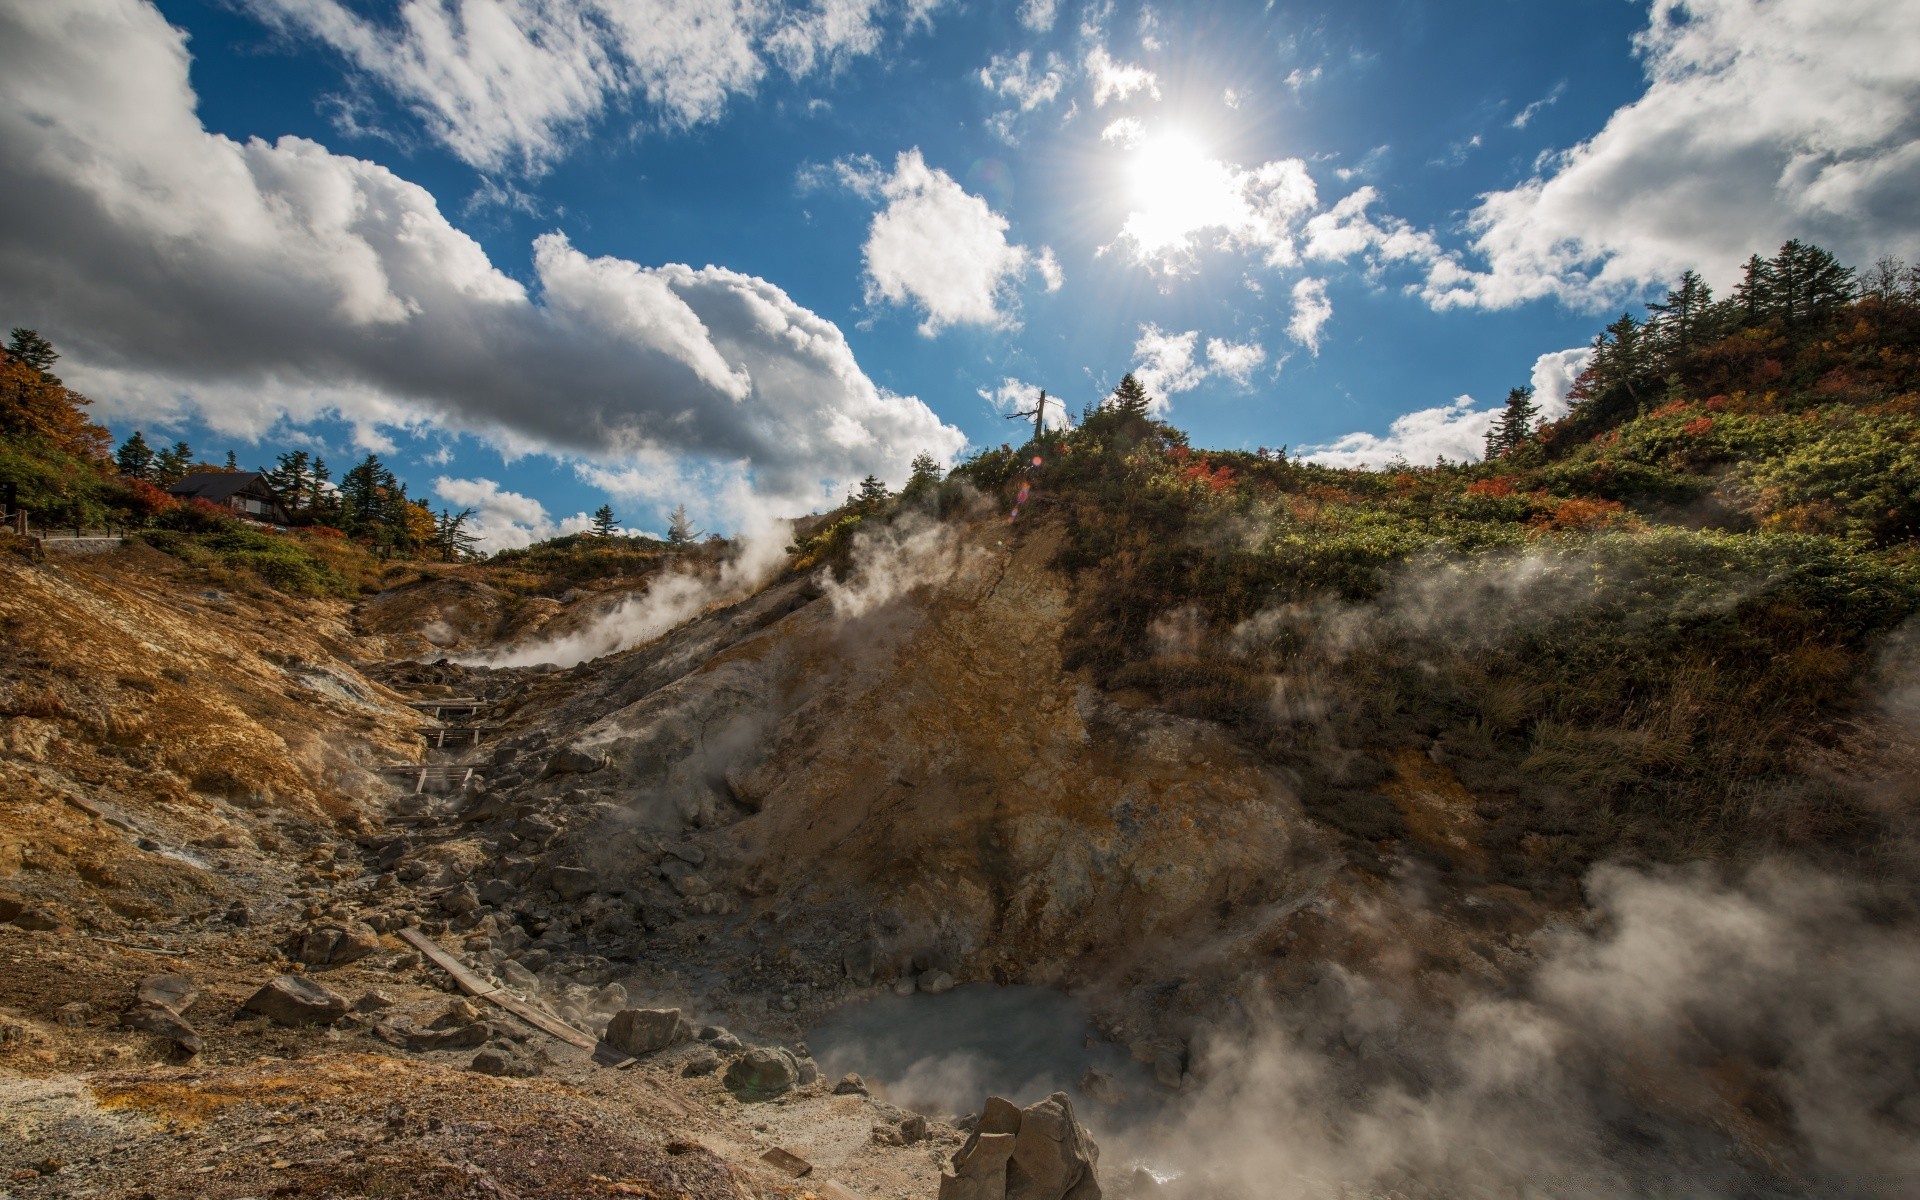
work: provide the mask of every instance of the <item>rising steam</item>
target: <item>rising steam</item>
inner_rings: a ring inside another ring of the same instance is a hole
[[[733,552],[713,575],[668,568],[652,578],[646,590],[627,597],[580,629],[516,646],[456,659],[465,665],[501,668],[546,665],[566,667],[630,649],[657,639],[715,605],[740,600],[767,584],[785,561],[792,526],[786,521],[767,521],[748,530],[736,544]]]

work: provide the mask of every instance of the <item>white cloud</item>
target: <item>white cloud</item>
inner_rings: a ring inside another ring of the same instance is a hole
[[[1115,60],[1104,45],[1095,44],[1086,53],[1083,64],[1089,82],[1092,102],[1096,108],[1103,107],[1110,101],[1123,101],[1142,91],[1157,102],[1161,95],[1155,73],[1141,66]]]
[[[1051,30],[1056,20],[1059,0],[1024,0],[1019,12],[1020,21],[1029,30],[1042,33]]]
[[[1289,336],[1295,341],[1307,347],[1313,355],[1318,356],[1321,330],[1333,314],[1332,306],[1326,295],[1326,283],[1318,278],[1304,278],[1296,282],[1292,290],[1292,312],[1287,329]]]
[[[1043,247],[1035,261],[1035,268],[1041,277],[1048,292],[1060,290],[1064,283],[1064,273],[1053,250],[1049,247]]]
[[[205,131],[196,116],[184,36],[137,0],[65,0],[59,5],[0,6],[0,293],[36,297],[36,324],[66,351],[67,376],[111,412],[197,414],[218,432],[255,436],[279,424],[336,415],[368,430],[399,425],[476,433],[511,453],[543,452],[599,461],[655,449],[717,461],[745,461],[768,493],[809,505],[869,471],[894,472],[922,447],[949,454],[965,440],[917,400],[885,393],[862,373],[840,331],[766,281],[717,267],[649,266],[583,253],[557,232],[535,241],[530,288],[496,269],[478,243],[449,224],[428,192],[383,168],[296,137],[242,143]]]
[[[1486,432],[1502,410],[1503,404],[1477,409],[1473,397],[1464,394],[1448,404],[1416,411],[1394,419],[1385,437],[1366,432],[1349,433],[1326,445],[1302,447],[1301,458],[1337,467],[1382,468],[1398,460],[1417,465],[1431,464],[1438,456],[1453,461],[1478,461],[1484,454]],[[1556,420],[1568,413],[1567,391],[1591,357],[1591,349],[1582,347],[1538,355],[1530,377],[1541,422]]]
[[[1363,186],[1306,222],[1304,255],[1311,260],[1344,261],[1363,253],[1377,261],[1411,261],[1431,264],[1443,254],[1433,236],[1389,215],[1375,222],[1366,211],[1378,200],[1378,192],[1371,186]]]
[[[482,169],[538,170],[563,153],[571,136],[615,105],[638,99],[665,125],[684,127],[715,119],[732,96],[754,92],[773,62],[796,78],[874,52],[882,45],[881,0],[832,0],[803,4],[762,0],[404,0],[392,22],[369,20],[344,0],[243,0],[251,11],[282,30],[323,42],[406,104],[435,136],[465,161]],[[902,6],[904,28],[924,26],[937,3],[915,0]]]
[[[979,197],[971,195],[943,171],[928,167],[917,147],[898,156],[893,174],[878,187],[887,204],[873,219],[864,249],[868,303],[915,304],[925,315],[919,332],[931,337],[947,326],[967,324],[1006,328],[1014,323],[1012,288],[1036,265],[1052,290],[1060,271],[1049,250],[1034,251],[1006,240],[1008,222]]]
[[[1296,262],[1295,225],[1317,205],[1317,191],[1302,159],[1273,160],[1248,169],[1213,157],[1193,141],[1168,135],[1138,136],[1138,131],[1118,123],[1108,128],[1115,142],[1133,136],[1128,145],[1129,211],[1114,242],[1100,251],[1127,249],[1138,262],[1160,273],[1177,274],[1194,271],[1199,249],[1258,252],[1270,267],[1283,267]]]
[[[1654,0],[1649,27],[1636,40],[1650,80],[1644,96],[1614,112],[1600,134],[1549,160],[1542,173],[1514,188],[1485,196],[1470,221],[1483,271],[1439,263],[1425,293],[1434,306],[1475,305],[1500,308],[1547,296],[1587,308],[1611,303],[1692,266],[1718,286],[1729,282],[1746,256],[1792,237],[1814,240],[1853,262],[1920,247],[1920,89],[1914,86],[1913,46],[1920,45],[1920,5],[1869,0]]]
[[[1231,109],[1239,109],[1242,103],[1241,94],[1235,89],[1230,87],[1225,89],[1222,94],[1222,102]]]
[[[1302,447],[1299,457],[1330,466],[1356,468],[1380,468],[1399,460],[1416,465],[1430,464],[1439,456],[1455,461],[1476,461],[1483,453],[1486,433],[1497,414],[1497,409],[1476,409],[1473,397],[1464,394],[1448,404],[1409,413],[1394,419],[1385,437],[1366,432],[1349,433],[1326,445]]]
[[[1157,414],[1168,411],[1171,396],[1194,389],[1211,377],[1222,376],[1246,387],[1254,370],[1265,361],[1265,349],[1254,342],[1237,343],[1218,338],[1206,340],[1204,361],[1199,355],[1200,331],[1171,332],[1151,323],[1143,323],[1132,351],[1136,364],[1133,373],[1152,398],[1151,410]]]
[[[1250,383],[1252,373],[1265,362],[1266,353],[1263,347],[1253,342],[1236,343],[1217,338],[1209,338],[1206,344],[1206,353],[1210,373],[1227,377],[1244,387]]]
[[[1123,148],[1131,148],[1144,137],[1145,127],[1139,119],[1132,117],[1121,117],[1104,127],[1100,135],[1102,141],[1119,145]]]
[[[1038,401],[1043,390],[1038,385],[1030,384],[1013,377],[1004,377],[997,387],[978,389],[977,393],[999,413],[1009,416],[1025,411],[1030,414]],[[1046,428],[1061,429],[1067,426],[1069,418],[1064,402],[1059,396],[1049,394],[1046,398]]]
[[[1017,144],[1015,125],[1021,116],[1058,99],[1067,83],[1068,66],[1057,54],[1049,53],[1043,65],[1036,66],[1031,52],[1024,50],[1013,56],[993,56],[988,65],[980,70],[977,78],[988,91],[1013,102],[1014,107],[989,115],[985,123],[1009,144]]]
[[[513,492],[503,490],[497,482],[486,478],[464,479],[441,476],[434,480],[434,493],[454,510],[470,508],[475,511],[466,529],[478,539],[478,548],[485,553],[521,547],[566,533],[581,532],[591,527],[591,519],[583,512],[556,522],[538,500]]]
[[[1556,83],[1545,96],[1526,105],[1510,122],[1510,127],[1516,129],[1525,129],[1540,111],[1556,103],[1564,93],[1566,85],[1564,80]]]
[[[1539,419],[1544,422],[1556,420],[1566,415],[1571,409],[1568,396],[1574,382],[1592,359],[1593,348],[1585,346],[1539,355],[1530,374],[1530,383],[1535,392],[1534,401],[1539,409]]]
[[[1297,93],[1320,79],[1323,73],[1321,66],[1315,66],[1309,69],[1294,68],[1282,81],[1291,89]]]

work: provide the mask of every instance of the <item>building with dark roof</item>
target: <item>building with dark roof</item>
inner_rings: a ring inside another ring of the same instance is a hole
[[[217,472],[203,471],[189,474],[168,489],[170,495],[183,500],[199,499],[224,507],[247,519],[282,525],[289,523],[289,516],[275,492],[259,472]]]

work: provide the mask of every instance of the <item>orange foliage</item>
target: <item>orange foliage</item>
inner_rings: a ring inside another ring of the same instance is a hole
[[[109,430],[89,420],[81,410],[89,402],[85,397],[43,377],[39,371],[5,351],[0,351],[0,435],[11,437],[39,437],[62,452],[94,460],[105,456],[110,442]]]
[[[1475,481],[1465,489],[1467,495],[1503,498],[1512,496],[1515,492],[1515,479],[1510,476],[1498,476],[1492,478]]]
[[[1692,402],[1682,399],[1670,401],[1655,410],[1649,415],[1653,418],[1661,418],[1680,414],[1689,410]]]
[[[1584,530],[1607,527],[1624,523],[1628,518],[1622,503],[1610,500],[1582,498],[1555,499],[1541,496],[1537,497],[1552,506],[1551,511],[1536,516],[1533,521],[1535,527],[1560,531]]]
[[[1689,422],[1682,428],[1682,432],[1689,436],[1701,436],[1711,431],[1714,424],[1713,418],[1708,416],[1701,416]]]

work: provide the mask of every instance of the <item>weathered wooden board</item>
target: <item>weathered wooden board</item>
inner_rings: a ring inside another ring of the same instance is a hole
[[[785,1172],[795,1178],[804,1177],[813,1171],[813,1164],[804,1159],[781,1148],[775,1147],[761,1155],[761,1160]]]
[[[452,954],[415,928],[408,927],[399,931],[398,936],[421,952],[450,975],[464,993],[492,1003],[532,1026],[580,1048],[593,1051],[601,1044],[593,1036],[524,1003],[511,993],[496,987],[474,972]]]

